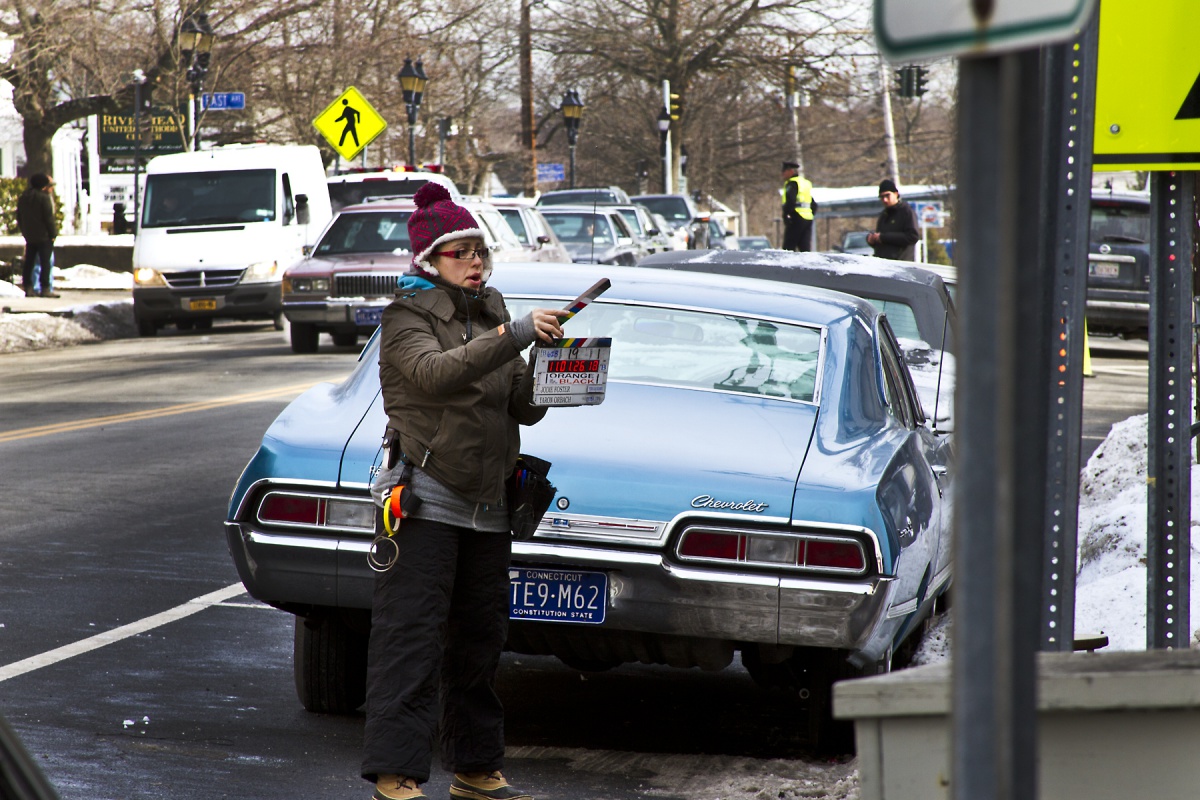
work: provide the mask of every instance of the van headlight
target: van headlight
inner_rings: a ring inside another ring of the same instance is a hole
[[[279,280],[282,272],[277,261],[267,261],[259,262],[249,265],[243,274],[242,283],[257,283],[274,282]]]
[[[136,285],[141,287],[160,286],[166,286],[167,284],[163,275],[157,270],[150,268],[139,268],[134,271],[134,280]]]

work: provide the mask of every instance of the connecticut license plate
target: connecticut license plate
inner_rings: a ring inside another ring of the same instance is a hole
[[[381,322],[384,306],[376,307],[356,307],[354,310],[354,320],[355,324],[362,327],[371,326],[378,326]]]
[[[607,591],[607,574],[595,572],[515,568],[509,569],[510,587],[510,619],[599,624],[605,619]]]
[[[189,304],[189,309],[192,311],[207,311],[216,310],[217,306],[217,301],[214,299],[192,299]]]
[[[1091,262],[1089,265],[1089,274],[1096,277],[1109,278],[1115,278],[1119,277],[1120,268],[1118,263],[1110,262]]]

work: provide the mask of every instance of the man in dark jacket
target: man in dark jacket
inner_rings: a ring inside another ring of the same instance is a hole
[[[58,231],[52,196],[54,181],[45,173],[36,173],[30,177],[28,187],[18,199],[16,216],[18,227],[26,243],[23,265],[23,286],[26,296],[36,296],[39,292],[35,289],[40,284],[40,295],[44,297],[58,297],[53,292],[51,274],[53,247]]]
[[[879,186],[879,196],[884,208],[877,220],[875,231],[867,235],[867,243],[873,248],[875,256],[888,259],[910,261],[915,260],[915,244],[920,238],[915,212],[907,202],[902,201],[895,183],[890,179],[883,179]]]

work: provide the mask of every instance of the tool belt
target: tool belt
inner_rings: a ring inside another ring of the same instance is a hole
[[[517,459],[516,466],[506,483],[506,497],[510,511],[510,527],[514,540],[527,540],[533,537],[557,490],[549,481],[547,476],[551,466],[550,462],[522,453]]]

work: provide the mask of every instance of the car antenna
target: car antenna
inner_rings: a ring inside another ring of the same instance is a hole
[[[938,376],[935,393],[935,405],[933,411],[933,431],[936,435],[938,431],[938,423],[940,403],[940,394],[942,379],[946,358],[946,350],[945,352],[949,316],[948,312],[944,312],[944,316],[942,337],[938,370]]]

